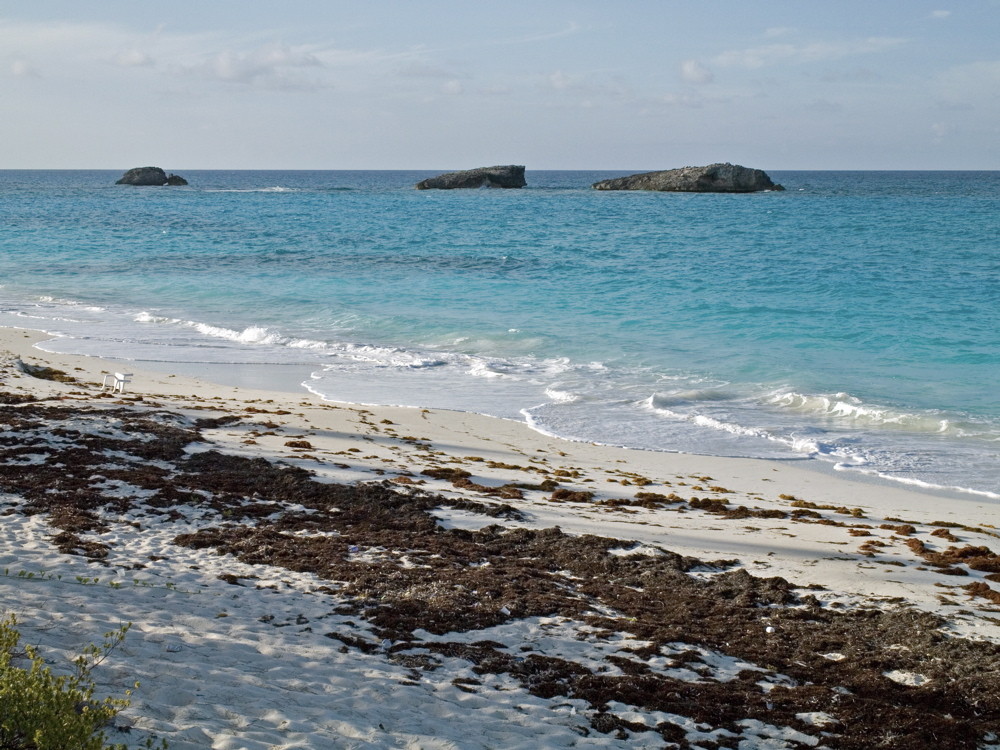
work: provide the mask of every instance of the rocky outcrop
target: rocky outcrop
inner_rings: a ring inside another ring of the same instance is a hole
[[[184,178],[177,175],[165,173],[163,169],[156,167],[141,167],[128,170],[115,184],[125,185],[148,186],[181,185],[189,184]]]
[[[785,190],[782,186],[774,183],[764,171],[726,163],[718,163],[700,167],[685,167],[677,169],[644,173],[597,182],[591,186],[598,190],[645,190],[687,192],[709,192],[742,193],[762,191],[776,191]]]
[[[518,165],[508,165],[479,168],[470,170],[448,173],[424,180],[416,184],[416,189],[450,189],[487,187],[504,188],[520,188],[526,185],[524,174],[526,167]]]

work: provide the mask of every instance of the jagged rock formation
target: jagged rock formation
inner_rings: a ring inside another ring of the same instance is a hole
[[[597,182],[591,186],[598,190],[644,190],[690,192],[718,192],[737,193],[785,190],[782,186],[774,183],[764,171],[726,163],[718,163],[700,167],[685,167],[677,169],[644,173]]]
[[[470,170],[448,173],[424,180],[416,184],[416,189],[447,189],[488,187],[509,188],[520,188],[526,185],[524,174],[526,168],[522,165],[510,165],[479,168]]]
[[[156,167],[141,167],[128,170],[115,184],[143,186],[186,185],[189,183],[183,178],[177,175],[165,173],[163,169]]]

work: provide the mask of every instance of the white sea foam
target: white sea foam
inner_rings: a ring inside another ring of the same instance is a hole
[[[816,455],[823,452],[823,447],[821,443],[814,439],[801,437],[796,437],[792,436],[788,441],[793,451],[806,455]]]
[[[887,480],[911,486],[934,491],[947,491],[984,497],[993,500],[1000,500],[1000,493],[952,485],[929,482],[915,477],[905,476],[895,473],[873,469],[865,464],[836,463],[833,468],[838,471],[854,471]]]
[[[279,332],[265,326],[249,326],[240,333],[237,340],[241,343],[262,344],[283,344],[289,340]]]
[[[228,340],[243,344],[283,344],[287,339],[278,332],[266,327],[253,325],[238,331],[233,329],[193,321],[189,321],[185,323],[204,335]]]
[[[206,188],[202,192],[213,193],[290,193],[299,192],[299,189],[279,186],[273,186],[271,187],[249,188]]]
[[[292,339],[287,342],[287,346],[291,348],[308,349],[313,349],[318,350],[327,349],[329,346],[327,342],[310,339]]]
[[[154,315],[146,311],[142,311],[134,316],[133,320],[136,322],[164,324],[172,324],[181,323],[180,319]]]
[[[32,320],[55,322],[78,323],[85,322],[81,320],[62,316],[46,315],[35,315],[22,311],[13,311],[15,312],[7,313],[22,318]]]
[[[252,325],[239,329],[193,320],[185,320],[155,315],[144,311],[132,316],[135,322],[164,324],[191,329],[206,337],[230,342],[236,346],[265,347],[310,351],[379,367],[392,367],[414,369],[431,368],[447,364],[447,360],[434,355],[400,348],[339,341],[327,341],[305,337],[293,337],[272,326]],[[184,342],[190,345],[198,346],[195,342]]]
[[[691,417],[687,417],[693,424],[704,427],[708,427],[730,433],[734,435],[767,439],[768,440],[774,440],[778,439],[771,433],[763,429],[741,425],[733,422],[728,422],[704,415],[695,415]]]
[[[919,432],[934,433],[945,433],[953,429],[952,422],[938,412],[919,413],[895,409],[891,407],[868,404],[861,399],[846,393],[809,395],[791,391],[780,391],[770,395],[765,399],[765,403],[807,415],[815,415],[891,429],[902,429]]]
[[[653,408],[662,409],[700,402],[711,402],[726,401],[735,398],[735,394],[720,389],[709,388],[705,389],[684,389],[667,393],[654,393],[649,400],[649,405]]]
[[[431,356],[418,352],[396,347],[386,347],[367,344],[357,344],[346,342],[330,343],[330,351],[338,355],[355,361],[367,363],[379,367],[387,367],[411,369],[423,369],[440,367],[448,363],[446,358]]]
[[[567,404],[576,402],[581,399],[581,395],[566,390],[562,390],[551,386],[544,389],[545,394],[553,403]]]
[[[511,378],[514,377],[510,372],[504,371],[507,369],[502,362],[492,362],[480,359],[476,359],[471,361],[468,371],[469,374],[476,377],[495,379]]]
[[[55,297],[48,295],[42,295],[37,298],[40,303],[78,308],[90,312],[102,312],[107,311],[105,307],[88,304],[75,300]]]
[[[835,460],[846,465],[858,467],[886,460],[886,456],[880,456],[876,459],[840,436],[802,425],[793,423],[765,427],[742,423],[737,418],[708,414],[704,410],[715,406],[711,398],[704,402],[688,401],[684,399],[673,399],[655,394],[641,403],[642,407],[657,415],[677,422],[686,423],[711,431],[743,438],[767,442],[787,449],[791,455],[795,455]],[[736,411],[743,418],[760,418],[760,413],[745,407]],[[894,461],[898,462],[902,459],[898,457]]]
[[[900,409],[876,404],[845,392],[813,393],[752,383],[728,383],[697,373],[675,372],[584,359],[532,356],[519,348],[503,346],[511,332],[495,337],[469,336],[460,344],[454,336],[437,348],[431,345],[399,346],[381,344],[373,333],[371,343],[345,340],[353,329],[365,330],[366,322],[355,313],[341,311],[298,328],[256,322],[244,325],[180,319],[155,310],[117,310],[52,297],[32,299],[0,311],[14,326],[19,319],[64,338],[40,348],[142,361],[315,365],[319,374],[306,386],[326,399],[446,408],[524,419],[539,432],[570,439],[649,449],[777,458],[816,458],[832,463],[837,470],[863,473],[926,489],[969,492],[993,500],[1000,499],[992,487],[971,490],[960,486],[964,470],[973,476],[995,456],[1000,430],[996,424],[954,413]],[[982,445],[951,450],[956,440]],[[532,350],[545,353],[546,347],[532,338]],[[480,356],[477,351],[502,352],[502,356]],[[652,394],[637,401],[636,392]]]

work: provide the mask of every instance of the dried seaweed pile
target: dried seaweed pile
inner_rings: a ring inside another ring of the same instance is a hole
[[[632,543],[598,536],[570,536],[555,528],[536,530],[517,527],[521,512],[507,503],[449,499],[387,482],[349,486],[320,483],[301,469],[209,451],[185,452],[212,420],[192,421],[163,411],[22,404],[0,405],[0,491],[22,499],[4,512],[47,515],[59,550],[114,565],[113,551],[100,539],[116,514],[138,511],[161,520],[187,518],[180,510],[192,507],[211,519],[197,532],[177,535],[176,545],[214,549],[248,563],[312,572],[329,583],[326,589],[337,611],[368,623],[369,639],[352,632],[329,632],[330,647],[377,651],[410,668],[413,680],[455,658],[471,663],[478,678],[455,682],[461,689],[486,695],[489,675],[506,675],[540,698],[584,701],[592,733],[657,732],[669,747],[734,747],[750,726],[788,727],[798,732],[785,744],[837,748],[975,748],[1000,726],[1000,646],[944,636],[938,618],[912,609],[836,609],[779,578],[755,578],[728,561],[705,562],[656,549],[654,554],[620,554]],[[533,617],[559,617],[576,629],[579,640],[625,644],[603,657],[600,667],[515,644],[454,636]],[[446,506],[505,520],[475,531],[442,528],[432,512]],[[724,678],[710,664],[726,657],[745,667]],[[920,685],[901,684],[886,674],[920,674]],[[648,719],[623,718],[621,704]]]

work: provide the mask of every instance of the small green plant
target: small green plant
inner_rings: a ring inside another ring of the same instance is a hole
[[[74,672],[55,676],[36,649],[30,645],[21,646],[16,618],[11,615],[0,621],[0,748],[15,750],[126,750],[125,744],[108,744],[104,729],[119,712],[129,705],[130,690],[126,690],[123,698],[94,699],[95,685],[90,673],[124,640],[130,624],[105,634],[102,645],[88,645],[73,663]],[[20,657],[28,663],[23,667],[15,665],[14,660]],[[152,739],[146,741],[146,748],[154,748]],[[166,743],[161,741],[159,748],[166,748]]]

